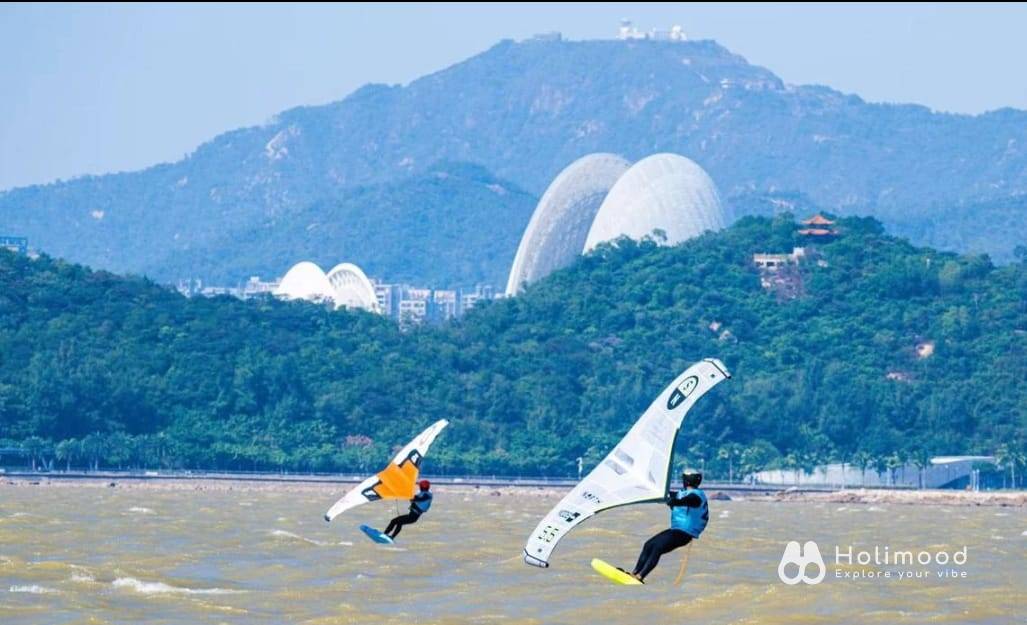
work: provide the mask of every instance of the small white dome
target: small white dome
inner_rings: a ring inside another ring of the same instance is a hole
[[[327,279],[333,291],[335,300],[338,306],[375,312],[379,312],[379,307],[374,287],[370,281],[359,267],[350,263],[339,263],[327,275]]]
[[[303,261],[291,267],[279,284],[274,294],[285,299],[300,299],[314,301],[330,301],[337,307],[333,289],[327,277],[317,264],[307,261]]]

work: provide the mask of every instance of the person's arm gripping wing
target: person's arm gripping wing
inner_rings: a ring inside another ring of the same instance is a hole
[[[671,508],[682,507],[696,508],[702,506],[702,500],[696,493],[688,493],[682,497],[680,495],[680,491],[670,493],[667,503]]]

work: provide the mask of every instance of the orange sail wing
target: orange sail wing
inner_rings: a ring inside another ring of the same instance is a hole
[[[415,485],[419,472],[417,465],[409,459],[405,459],[400,465],[391,463],[383,470],[377,474],[379,483],[372,487],[374,492],[383,499],[411,499],[415,493]]]

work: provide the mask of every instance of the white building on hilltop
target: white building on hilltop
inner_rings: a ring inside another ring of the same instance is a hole
[[[687,38],[681,26],[677,25],[672,26],[670,30],[665,30],[653,28],[647,33],[636,28],[631,20],[627,19],[622,19],[618,28],[617,39],[626,41],[637,40],[676,41],[686,41]]]
[[[617,38],[620,40],[638,40],[647,38],[645,34],[634,26],[632,21],[628,19],[622,19],[619,26]]]

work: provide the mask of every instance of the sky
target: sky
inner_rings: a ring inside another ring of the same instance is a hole
[[[549,4],[530,5],[403,4],[287,5],[0,5],[0,189],[103,173],[132,170],[179,159],[223,131],[262,123],[283,109],[338,100],[367,82],[402,84],[481,52],[503,38],[521,39],[554,29],[571,39],[613,38],[621,18],[631,18],[640,29],[680,24],[691,39],[713,39],[792,84],[823,84],[873,101],[918,103],[940,111],[974,114],[1003,107],[1027,108],[1027,82],[1022,64],[1027,54],[1027,4],[985,5],[641,4],[637,3]]]

